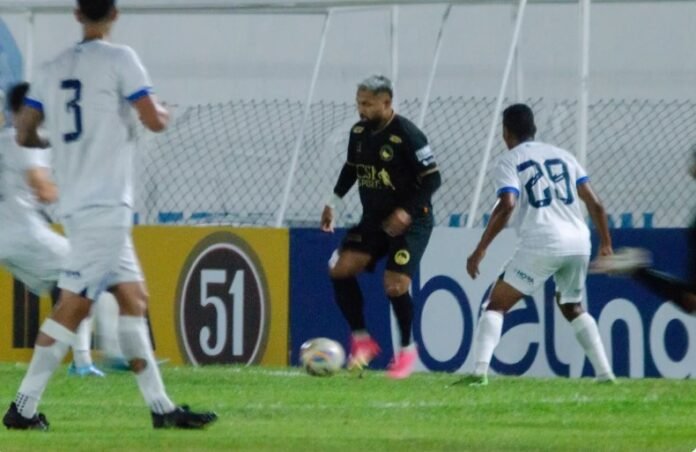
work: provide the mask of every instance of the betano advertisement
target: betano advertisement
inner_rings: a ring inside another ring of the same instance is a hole
[[[157,357],[170,360],[174,364],[250,364],[285,365],[288,361],[288,231],[279,229],[255,229],[143,226],[134,228],[134,241],[145,275],[150,296],[149,315]],[[4,271],[0,276],[0,291],[3,301],[0,305],[0,316],[7,326],[0,331],[0,361],[25,361],[30,358],[32,345],[41,321],[51,311],[51,297],[38,298],[30,294]]]
[[[515,248],[515,237],[511,231],[505,231],[489,249],[478,278],[474,281],[465,273],[466,258],[477,242],[482,231],[451,228],[436,228],[422,262],[420,274],[414,278],[412,289],[415,307],[414,337],[419,345],[419,369],[468,373],[473,367],[471,352],[473,329],[488,291]],[[598,320],[600,332],[616,374],[620,376],[685,378],[696,376],[696,317],[687,315],[655,296],[630,279],[591,275],[588,280],[587,310]],[[543,290],[519,303],[505,316],[502,340],[495,353],[491,370],[503,374],[538,376],[591,376],[592,368],[575,339],[571,328],[553,302],[554,286],[549,282]],[[297,361],[298,346],[309,337],[324,336],[335,338],[347,346],[349,332],[334,302],[327,272],[327,262],[343,232],[331,235],[308,229],[291,230],[291,329],[293,362]],[[677,229],[613,230],[614,246],[642,246],[652,249],[656,268],[679,275],[684,275],[687,260],[686,231]],[[393,353],[395,327],[387,300],[383,293],[381,278],[382,266],[374,274],[361,277],[360,282],[365,294],[366,321],[369,329],[382,346],[383,353],[374,365],[381,368],[387,364]]]

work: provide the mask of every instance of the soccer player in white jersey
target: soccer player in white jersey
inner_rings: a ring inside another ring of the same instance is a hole
[[[57,198],[57,190],[50,176],[47,149],[20,149],[15,142],[15,129],[5,122],[4,112],[0,114],[0,187],[0,223],[2,230],[0,237],[0,264],[6,268],[32,292],[38,295],[48,292],[54,288],[58,280],[62,263],[68,252],[69,247],[66,238],[55,232],[39,212],[40,203],[47,204],[55,202]],[[90,353],[91,337],[91,318],[86,318],[77,330],[77,339],[73,346],[73,362],[69,370],[71,375],[104,377],[104,373],[94,366]],[[8,93],[8,106],[13,118],[21,107],[29,87],[28,83],[18,83]]]
[[[531,295],[553,275],[556,285],[556,300],[564,317],[570,322],[576,337],[592,363],[598,381],[613,381],[615,377],[608,362],[595,320],[583,310],[582,303],[591,248],[590,231],[585,223],[579,202],[584,202],[599,234],[600,242],[599,255],[612,255],[612,248],[606,215],[602,204],[590,186],[587,174],[572,154],[555,146],[534,141],[536,129],[532,110],[525,104],[514,104],[503,112],[503,138],[509,150],[497,159],[493,170],[498,199],[486,228],[479,242],[467,261],[467,272],[474,279],[479,273],[479,267],[489,245],[508,222],[517,206],[516,226],[519,246],[505,267],[503,275],[496,281],[476,329],[473,350],[475,365],[474,373],[460,380],[475,385],[486,385],[489,366],[494,351],[500,340],[504,314],[526,295]]]
[[[8,428],[48,430],[48,423],[44,415],[37,412],[38,403],[50,377],[61,362],[74,338],[76,329],[102,291],[107,290],[113,293],[119,305],[118,334],[123,353],[135,375],[140,391],[151,411],[154,428],[200,428],[216,420],[217,416],[211,412],[195,413],[186,406],[176,406],[166,393],[150,342],[146,316],[148,298],[142,273],[132,243],[132,198],[135,109],[145,127],[153,131],[164,130],[168,122],[168,113],[153,96],[150,79],[135,52],[128,47],[107,42],[110,30],[118,14],[114,0],[79,0],[74,14],[83,27],[83,41],[69,48],[42,68],[38,82],[33,86],[18,116],[17,143],[29,147],[41,141],[36,130],[42,122],[46,125],[53,150],[55,179],[61,194],[58,204],[60,219],[65,228],[70,246],[59,281],[60,298],[50,317],[41,326],[31,363],[14,400],[2,421]]]

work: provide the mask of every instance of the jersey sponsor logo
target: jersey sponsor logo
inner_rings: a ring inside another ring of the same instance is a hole
[[[372,165],[357,164],[356,169],[359,187],[363,187],[372,189],[381,190],[387,189],[396,190],[396,188],[391,181],[389,173],[384,169],[377,171],[376,167]]]
[[[359,125],[354,127],[353,126],[352,133],[358,134],[360,134],[364,131],[364,127]]]
[[[391,135],[389,139],[392,143],[397,144],[401,144],[403,141],[399,136],[395,135]]]
[[[419,162],[424,165],[428,165],[434,162],[434,157],[431,149],[429,145],[427,145],[422,148],[416,151],[416,156]]]
[[[394,150],[391,146],[387,145],[385,145],[380,148],[379,153],[381,160],[387,162],[392,160],[394,155]]]
[[[190,253],[179,277],[176,299],[177,307],[177,334],[186,360],[193,364],[256,364],[264,354],[270,325],[269,293],[266,278],[260,261],[243,239],[229,232],[216,232],[201,240]]]
[[[521,270],[519,269],[514,269],[513,271],[517,277],[526,282],[533,285],[534,283],[534,278],[529,275]]]
[[[80,271],[72,270],[63,270],[63,274],[68,278],[73,279],[78,279],[82,276]]]
[[[385,188],[389,188],[396,191],[396,187],[392,184],[390,176],[388,172],[384,169],[382,169],[378,174],[378,176],[382,184]]]
[[[395,253],[394,258],[394,262],[399,265],[406,265],[410,260],[410,253],[405,249],[400,249]]]

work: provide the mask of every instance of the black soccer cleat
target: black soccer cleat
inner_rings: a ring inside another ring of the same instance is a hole
[[[36,414],[31,418],[26,418],[21,415],[18,410],[15,402],[12,402],[8,410],[3,418],[3,423],[8,429],[27,430],[32,430],[49,431],[49,424],[44,414],[40,413]]]
[[[171,413],[159,414],[152,412],[153,427],[156,429],[168,428],[189,429],[201,429],[217,420],[217,415],[213,412],[192,412],[187,404],[175,408]]]

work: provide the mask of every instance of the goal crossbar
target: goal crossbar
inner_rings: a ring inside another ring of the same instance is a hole
[[[228,0],[199,2],[150,0],[146,3],[132,0],[119,2],[119,11],[128,14],[277,14],[322,14],[333,8],[359,8],[379,6],[438,5],[513,5],[518,2],[511,0],[375,0],[299,0],[295,1],[277,0],[254,1],[250,0]],[[74,10],[74,1],[36,1],[0,0],[0,13],[62,14]],[[593,0],[592,3],[668,3],[689,2],[694,0]],[[579,0],[529,0],[528,4],[561,4],[576,5]]]

